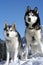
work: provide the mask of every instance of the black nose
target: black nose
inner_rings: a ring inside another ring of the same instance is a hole
[[[29,23],[31,20],[31,18],[28,18]]]
[[[9,36],[8,32],[6,35]]]

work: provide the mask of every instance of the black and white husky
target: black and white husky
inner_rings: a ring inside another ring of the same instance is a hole
[[[41,33],[40,20],[38,9],[36,6],[33,10],[28,6],[26,10],[24,18],[25,20],[26,28],[25,35],[27,44],[26,47],[27,51],[26,54],[26,58],[27,60],[28,53],[28,49],[31,45],[32,54],[36,53],[37,52],[43,53],[43,47],[41,41]],[[37,45],[34,45],[32,42],[33,39],[34,41],[34,38],[37,42]]]
[[[3,65],[8,65],[9,64],[9,60],[10,58],[14,60],[15,61],[17,61],[18,57],[18,52],[21,52],[21,46],[22,42],[21,41],[21,37],[17,30],[16,31],[16,27],[15,24],[11,25],[9,25],[6,23],[5,22],[4,29],[4,34],[6,42],[7,52],[7,56],[6,63]]]

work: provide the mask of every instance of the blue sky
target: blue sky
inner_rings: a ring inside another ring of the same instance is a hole
[[[29,5],[33,10],[35,6],[36,7],[37,6],[39,10],[40,19],[41,21],[41,25],[43,25],[43,0],[0,0],[0,38],[3,39],[4,39],[3,30],[5,21],[9,22],[7,23],[9,24],[16,23],[16,27],[19,32],[22,38],[24,35],[25,27],[24,16],[26,9],[26,7]]]

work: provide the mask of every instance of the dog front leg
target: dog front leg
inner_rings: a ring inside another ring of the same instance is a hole
[[[28,58],[28,46],[26,46],[26,48],[25,59],[26,61]]]
[[[14,61],[18,60],[18,56],[17,58],[18,54],[18,49],[15,49],[14,56]]]
[[[7,56],[6,61],[4,65],[8,65],[9,63],[9,51],[7,51]]]

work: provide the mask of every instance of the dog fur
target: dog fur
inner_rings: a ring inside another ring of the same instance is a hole
[[[4,65],[8,65],[9,63],[9,61],[10,57],[13,61],[17,61],[18,59],[18,53],[21,53],[21,47],[22,49],[21,45],[22,45],[21,37],[17,30],[16,29],[16,25],[15,24],[9,25],[6,23],[4,25],[4,34],[6,42],[7,52],[7,56],[6,61]]]
[[[33,54],[37,53],[38,52],[43,53],[43,46],[41,40],[41,25],[40,27],[41,23],[40,25],[40,19],[38,9],[36,6],[33,10],[29,7],[31,6],[27,6],[27,7],[24,18],[26,27],[25,34],[27,44],[26,47],[27,51],[26,49],[27,53],[26,51],[26,60],[28,57],[28,51],[29,47],[31,47],[32,53]],[[37,45],[35,45],[32,43],[32,39],[35,39],[37,41]]]

